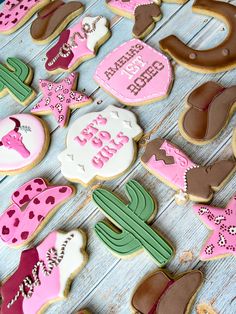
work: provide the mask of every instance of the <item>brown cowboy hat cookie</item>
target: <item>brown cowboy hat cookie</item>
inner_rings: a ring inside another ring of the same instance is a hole
[[[33,39],[36,43],[43,44],[47,43],[51,41],[60,34],[65,27],[77,16],[81,14],[84,10],[84,7],[82,3],[78,1],[74,1],[66,3],[60,0],[56,0],[51,2],[40,11],[39,12],[37,18],[33,22],[31,26],[30,32]]]
[[[134,293],[131,302],[131,307],[134,314],[177,314],[185,314],[189,313],[192,304],[195,296],[203,283],[203,274],[198,270],[194,270],[182,274],[175,278],[168,275],[163,271],[158,271],[147,277],[139,284]]]
[[[185,139],[192,143],[200,145],[205,144],[216,138],[229,121],[236,109],[236,86],[224,87],[216,82],[208,81],[191,92],[187,99],[186,107],[179,119],[179,128],[180,132]]]

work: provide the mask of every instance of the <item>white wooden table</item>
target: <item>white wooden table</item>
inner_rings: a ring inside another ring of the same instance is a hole
[[[88,252],[90,256],[88,264],[74,281],[68,300],[56,303],[48,309],[46,313],[61,314],[69,314],[86,307],[96,314],[129,314],[129,302],[133,289],[142,277],[157,268],[150,258],[144,253],[129,260],[121,260],[113,256],[95,236],[93,229],[95,223],[104,218],[90,198],[95,185],[88,188],[77,185],[77,195],[62,207],[34,241],[35,245],[54,229],[63,229],[67,231],[80,226],[88,235]],[[176,254],[173,260],[168,264],[167,269],[174,274],[193,269],[201,269],[205,276],[205,282],[192,309],[192,313],[206,313],[236,314],[236,268],[235,259],[231,257],[209,262],[199,262],[198,254],[209,231],[193,212],[191,201],[185,206],[180,207],[175,204],[173,191],[144,170],[140,163],[140,158],[145,146],[140,144],[137,160],[128,173],[118,179],[108,182],[97,182],[124,196],[124,185],[130,178],[134,178],[148,188],[158,201],[159,210],[154,223],[175,246]],[[231,138],[236,122],[236,115],[225,130],[211,145],[199,147],[187,143],[179,134],[177,124],[179,114],[183,107],[186,95],[195,87],[208,80],[216,80],[227,86],[236,84],[236,70],[212,75],[204,75],[191,72],[176,64],[175,69],[175,82],[171,93],[165,101],[137,108],[128,108],[138,115],[140,124],[144,130],[144,138],[160,136],[165,137],[180,145],[195,161],[206,164],[213,160],[232,157]],[[167,35],[174,33],[179,35],[184,41],[193,47],[202,48],[212,47],[223,39],[227,32],[226,26],[215,19],[191,13],[192,0],[184,5],[172,4],[162,4],[163,17],[152,32],[145,40],[153,47],[159,50],[159,40]],[[118,103],[97,86],[92,77],[97,66],[107,53],[131,38],[132,22],[114,15],[104,6],[104,0],[81,0],[86,6],[84,15],[105,15],[111,22],[112,37],[100,50],[98,56],[80,66],[79,90],[86,89],[86,93],[91,95],[95,101],[90,105],[74,111],[71,117],[70,124],[83,114],[95,110],[101,110],[108,105]],[[60,172],[60,165],[57,156],[64,148],[67,129],[59,129],[52,115],[45,117],[51,131],[51,144],[47,155],[37,167],[21,175],[0,177],[0,211],[5,210],[9,203],[11,192],[32,177],[43,176],[53,183],[66,183]],[[2,62],[9,56],[17,56],[29,63],[35,70],[33,86],[38,93],[38,82],[40,78],[59,79],[61,75],[49,77],[44,68],[45,54],[49,46],[38,46],[32,43],[29,32],[32,19],[15,33],[9,36],[0,36],[0,61]],[[18,266],[21,251],[7,248],[0,243],[0,282]],[[15,103],[9,95],[0,100],[0,118],[20,112],[28,112],[41,97],[39,92],[34,102],[25,108]],[[235,190],[235,175],[224,188],[214,196],[213,205],[225,206]],[[204,304],[209,306],[213,311],[198,312]],[[236,5],[236,1],[231,2]]]

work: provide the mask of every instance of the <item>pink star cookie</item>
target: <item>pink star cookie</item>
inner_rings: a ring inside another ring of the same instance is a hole
[[[201,220],[205,223],[208,228],[212,230],[212,233],[206,242],[200,254],[201,259],[204,260],[214,259],[228,255],[232,255],[236,256],[236,195],[230,200],[230,201],[225,209],[202,205],[195,205],[194,210],[199,216]]]
[[[42,91],[44,96],[39,103],[35,105],[31,112],[38,115],[42,115],[52,113],[57,121],[60,127],[66,127],[69,117],[70,109],[78,108],[86,105],[91,103],[92,99],[83,93],[81,92],[73,91],[76,87],[78,78],[78,73],[71,73],[71,74],[58,83],[52,82],[45,80],[40,80],[40,88]]]

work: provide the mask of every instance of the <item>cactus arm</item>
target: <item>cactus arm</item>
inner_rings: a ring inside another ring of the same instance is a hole
[[[25,64],[19,59],[15,58],[10,58],[10,56],[7,60],[7,63],[9,67],[13,70],[14,70],[14,74],[23,82],[28,78],[30,71],[29,67]]]
[[[0,80],[0,93],[2,93],[3,92],[5,87],[4,85]]]
[[[126,190],[130,200],[130,203],[126,206],[136,214],[140,219],[144,221],[148,221],[153,214],[155,210],[155,204],[152,198],[148,192],[136,181],[134,180],[130,180],[126,185]]]
[[[109,225],[103,222],[100,222],[95,225],[95,231],[97,235],[105,244],[107,246],[116,254],[123,256],[130,255],[142,249],[142,245],[130,234],[128,232],[124,231],[120,233],[115,232]]]
[[[169,260],[173,254],[173,250],[171,246],[159,235],[134,213],[121,201],[115,196],[111,193],[106,190],[98,189],[93,192],[93,199],[97,205],[101,208],[102,212],[119,228],[126,231],[133,236],[152,257],[156,261],[159,266],[164,266]]]

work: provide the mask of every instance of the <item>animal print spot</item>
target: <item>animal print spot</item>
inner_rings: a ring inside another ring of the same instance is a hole
[[[38,221],[42,221],[44,218],[42,215],[38,215]]]
[[[10,218],[15,214],[15,210],[9,210],[7,213],[7,214],[9,217]]]
[[[31,185],[28,185],[25,190],[28,191],[32,191],[32,189]]]
[[[46,200],[46,204],[50,204],[51,202],[52,206],[55,202],[55,198],[53,196],[49,196]]]
[[[14,222],[14,226],[17,227],[18,227],[18,226],[20,222],[20,221],[17,217]]]
[[[42,190],[43,189],[39,188],[35,191],[40,192],[42,192]]]
[[[12,243],[16,243],[17,241],[16,237],[15,239],[14,237],[12,240]]]
[[[41,203],[40,202],[38,198],[35,198],[33,201],[33,203],[37,205]]]
[[[25,195],[19,202],[19,204],[23,205],[24,204],[30,201],[30,199],[28,195]]]
[[[20,193],[19,191],[15,191],[14,194],[15,197],[17,197],[21,194]]]
[[[8,228],[5,226],[3,226],[2,231],[3,236],[4,235],[8,235],[10,232],[9,228]]]
[[[33,219],[34,217],[35,216],[33,211],[30,211],[29,215],[29,219]]]
[[[35,179],[34,182],[40,185],[42,185],[44,183],[42,179]]]
[[[67,191],[67,187],[63,187],[59,189],[60,194],[61,193],[65,193]]]
[[[21,238],[22,240],[26,240],[28,238],[29,234],[30,233],[26,231],[21,233]]]

